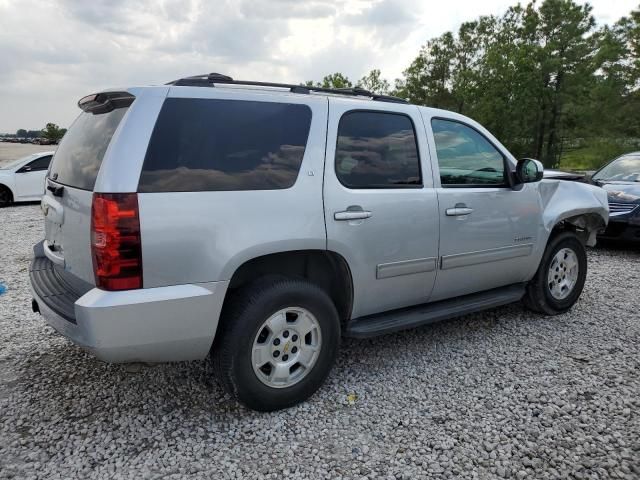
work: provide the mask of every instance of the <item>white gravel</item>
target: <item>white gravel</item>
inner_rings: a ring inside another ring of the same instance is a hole
[[[9,288],[0,298],[0,478],[132,478],[461,478],[572,479],[640,478],[640,248],[595,249],[589,252],[590,271],[583,297],[570,313],[552,319],[534,315],[515,305],[424,328],[365,341],[345,340],[337,365],[325,386],[308,403],[271,415],[247,411],[225,396],[212,377],[207,361],[153,366],[120,366],[101,363],[53,332],[38,315],[31,313],[28,274],[31,246],[44,236],[38,205],[0,209],[0,281]]]

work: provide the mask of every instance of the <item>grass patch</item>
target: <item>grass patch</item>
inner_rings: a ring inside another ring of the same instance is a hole
[[[567,148],[560,158],[560,169],[567,170],[596,170],[614,158],[620,155],[628,152],[640,150],[640,139],[626,139],[621,141],[601,140],[594,140],[582,143],[581,145],[571,148]]]

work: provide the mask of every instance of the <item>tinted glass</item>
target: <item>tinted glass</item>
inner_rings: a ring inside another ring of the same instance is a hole
[[[311,111],[307,105],[264,102],[206,99],[186,99],[170,98],[165,101],[154,130],[146,156],[139,184],[139,192],[255,190],[288,189],[295,183],[303,157],[310,127]]]
[[[69,130],[64,136],[54,156],[49,177],[63,184],[86,190],[93,190],[96,179],[105,153],[115,131],[128,108],[119,108],[107,113],[95,114],[84,112],[78,117]]]
[[[412,121],[406,115],[376,112],[352,112],[344,115],[340,120],[336,152],[336,174],[341,183],[350,188],[391,188],[414,187],[422,185],[418,152]]]
[[[49,155],[47,156],[41,157],[32,162],[29,163],[29,168],[30,166],[32,170],[44,170],[48,169],[52,157],[53,156]]]
[[[629,156],[624,156],[614,161],[595,174],[592,179],[596,180],[622,181],[635,182],[640,181],[640,156],[628,155]]]
[[[505,185],[504,157],[484,136],[474,129],[459,122],[437,119],[433,119],[432,124],[440,172],[441,186],[454,185]]]

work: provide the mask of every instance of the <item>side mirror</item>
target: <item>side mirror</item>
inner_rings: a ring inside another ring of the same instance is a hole
[[[529,158],[523,158],[517,162],[515,175],[518,183],[529,183],[541,181],[543,177],[544,167],[540,161]]]

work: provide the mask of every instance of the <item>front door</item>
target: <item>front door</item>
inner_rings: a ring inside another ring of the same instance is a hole
[[[514,189],[510,187],[509,174],[510,166],[507,154],[488,133],[475,126],[450,118],[426,117],[427,130],[437,157],[434,161],[435,182],[440,184],[437,190],[439,205],[440,231],[440,270],[431,300],[444,299],[525,281],[531,270],[531,258],[542,217],[535,186],[526,184]]]
[[[51,155],[47,155],[32,161],[18,170],[15,175],[17,197],[21,199],[32,199],[40,197],[44,194],[46,174],[52,157]]]
[[[354,301],[352,317],[360,317],[368,314],[426,302],[434,285],[437,266],[438,232],[438,211],[436,194],[433,188],[425,130],[417,106],[382,103],[374,109],[362,109],[360,100],[330,98],[325,168],[324,195],[328,249],[341,254],[349,264],[354,282]]]

